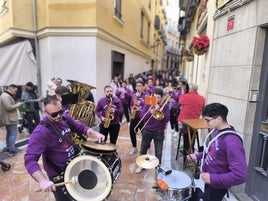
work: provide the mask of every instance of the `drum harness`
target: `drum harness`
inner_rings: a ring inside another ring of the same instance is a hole
[[[209,143],[208,140],[214,132],[217,129],[213,129],[213,130],[209,132],[209,133],[206,137],[204,141],[204,149],[201,161],[199,172],[199,174],[202,172],[204,160],[209,150],[209,148],[213,142],[214,142],[219,138],[224,135],[235,135],[243,142],[242,138],[238,132],[233,130],[226,130],[221,132],[217,134],[217,136],[213,138]],[[229,192],[227,188],[227,198],[229,198]]]
[[[40,121],[39,125],[41,125],[45,127],[60,138],[64,140],[73,146],[75,153],[75,155],[80,152],[81,149],[80,148],[77,144],[74,143],[63,135],[54,127],[52,126],[48,123],[44,121]],[[49,158],[46,158],[47,161],[53,168],[58,174],[58,176],[51,177],[50,179],[54,182],[59,182],[63,180],[64,174],[64,170],[63,170],[52,162]],[[63,116],[62,118],[64,121],[70,128],[72,132],[76,132],[77,129],[72,125],[70,121]],[[80,137],[84,140],[86,140],[84,136],[82,134],[78,133]]]

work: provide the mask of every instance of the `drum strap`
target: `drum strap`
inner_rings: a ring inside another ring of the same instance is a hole
[[[56,135],[60,138],[61,138],[70,144],[74,147],[75,151],[80,150],[79,146],[74,143],[70,140],[68,139],[63,135],[62,135],[60,131],[59,131],[54,127],[53,127],[49,124],[47,122],[41,121],[39,124],[45,127],[51,131],[52,133]],[[75,154],[77,154],[76,152]]]
[[[77,133],[81,138],[82,139],[85,141],[87,141],[87,140],[82,134],[78,132],[76,128],[74,126],[66,117],[62,116],[62,118],[66,124],[70,127],[71,131]]]

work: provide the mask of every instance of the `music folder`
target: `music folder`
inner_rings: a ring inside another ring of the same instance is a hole
[[[62,105],[64,105],[77,104],[78,100],[78,94],[69,93],[71,94],[66,94],[62,95]]]

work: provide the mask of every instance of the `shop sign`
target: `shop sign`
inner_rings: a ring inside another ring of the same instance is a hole
[[[227,31],[233,30],[234,28],[235,19],[235,15],[231,15],[233,16],[228,17],[227,26]]]

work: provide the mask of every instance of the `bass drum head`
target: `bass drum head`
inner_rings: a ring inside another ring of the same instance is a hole
[[[64,181],[72,180],[73,177],[77,177],[77,183],[73,184],[67,184],[65,185],[68,192],[75,200],[83,201],[87,201],[104,200],[109,194],[111,190],[112,186],[112,181],[110,172],[107,168],[100,160],[95,157],[87,155],[82,155],[84,156],[79,156],[75,158],[67,165],[64,176]]]

